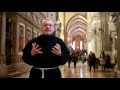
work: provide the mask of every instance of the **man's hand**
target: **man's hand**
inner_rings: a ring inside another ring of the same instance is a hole
[[[57,44],[53,47],[51,52],[59,56],[61,56],[62,52],[61,51],[61,46],[58,44]]]
[[[32,46],[31,55],[34,56],[39,53],[43,53],[41,50],[40,52],[41,48],[38,48],[39,46],[36,42],[31,44],[33,45]]]

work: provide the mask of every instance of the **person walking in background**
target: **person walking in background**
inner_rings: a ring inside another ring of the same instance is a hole
[[[86,61],[86,57],[83,52],[81,56],[82,63],[83,65]]]
[[[74,64],[74,68],[76,68],[76,63],[77,65],[78,58],[76,53],[72,53],[72,60]]]
[[[78,61],[81,61],[81,52],[79,52],[78,55]]]
[[[91,50],[89,56],[89,61],[90,71],[91,71],[92,66],[95,72],[95,69],[96,57],[95,55]]]
[[[106,58],[106,55],[104,51],[101,51],[100,57],[99,61],[100,59],[100,61],[102,72],[105,71]]]
[[[111,59],[109,54],[107,54],[106,57],[106,61],[105,68],[111,68]]]
[[[72,61],[72,57],[70,57],[70,59],[68,61],[68,68],[70,68]],[[71,53],[70,55],[72,55]]]

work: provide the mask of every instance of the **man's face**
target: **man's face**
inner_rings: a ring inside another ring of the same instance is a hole
[[[54,30],[54,23],[50,20],[46,20],[43,22],[42,29],[43,33],[48,36],[53,34]]]

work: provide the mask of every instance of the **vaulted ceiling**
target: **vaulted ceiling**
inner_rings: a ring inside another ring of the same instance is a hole
[[[83,38],[84,40],[86,37],[87,23],[87,22],[86,18],[82,16],[79,14],[76,15],[71,18],[70,19],[67,24],[67,29],[68,37],[70,37],[70,40],[73,40],[74,37],[79,36]]]

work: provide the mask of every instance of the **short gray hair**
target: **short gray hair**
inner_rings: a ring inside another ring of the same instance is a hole
[[[42,22],[42,26],[43,24],[46,20],[49,20],[53,22],[54,25],[54,21],[50,18],[45,18]]]

